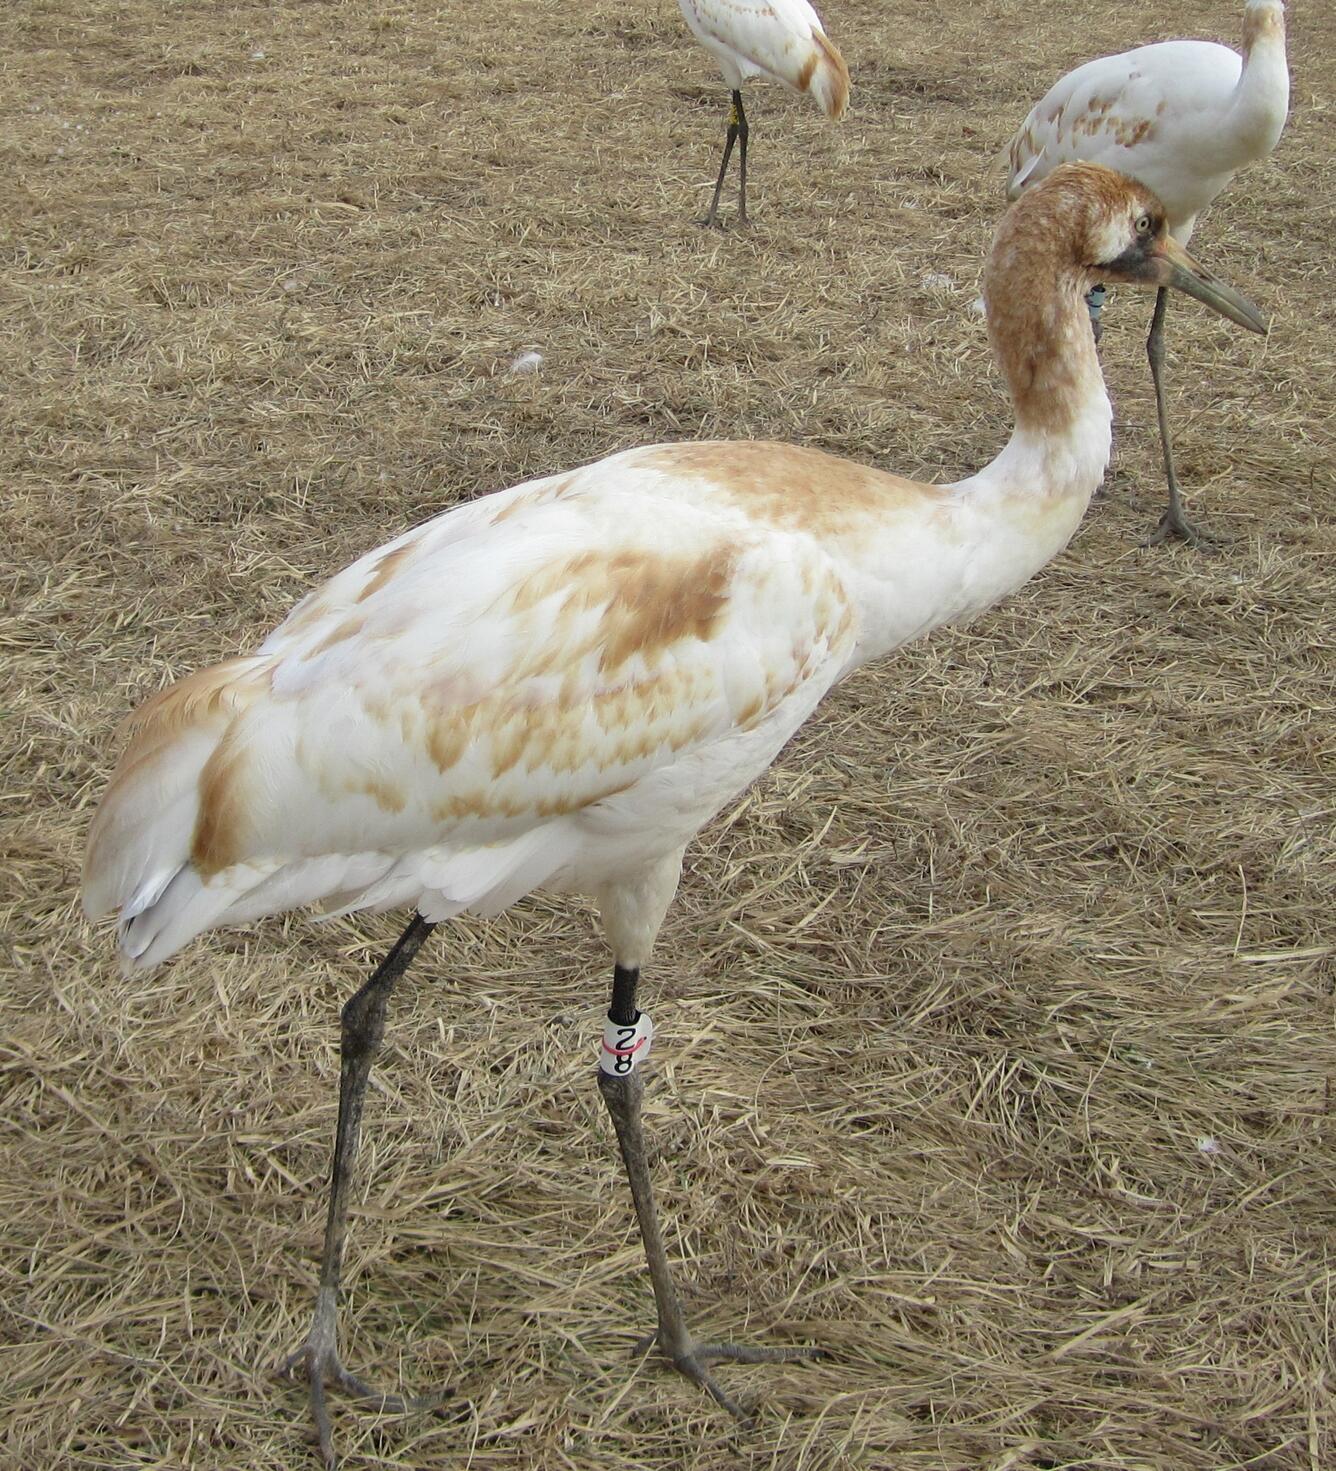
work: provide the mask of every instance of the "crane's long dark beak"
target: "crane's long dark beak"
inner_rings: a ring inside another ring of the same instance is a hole
[[[1258,310],[1242,295],[1198,263],[1170,236],[1164,236],[1148,256],[1146,278],[1161,286],[1179,290],[1199,300],[1221,315],[1251,331],[1265,334],[1268,326]]]

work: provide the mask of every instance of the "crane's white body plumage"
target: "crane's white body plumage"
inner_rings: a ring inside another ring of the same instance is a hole
[[[689,29],[715,59],[730,90],[740,90],[745,81],[761,76],[775,80],[800,93],[810,93],[830,118],[840,118],[846,107],[849,81],[847,70],[838,52],[828,40],[820,18],[807,0],[678,0]]]
[[[694,444],[631,450],[565,475],[524,484],[443,514],[354,563],[305,600],[253,653],[174,685],[137,717],[139,735],[89,843],[88,911],[121,910],[123,953],[137,965],[155,965],[203,930],[318,902],[338,911],[416,906],[427,919],[500,911],[535,887],[591,893],[615,910],[619,885],[672,864],[694,832],[766,767],[831,686],[854,667],[937,626],[975,613],[1024,581],[1068,540],[1108,457],[1109,415],[1101,388],[1061,461],[1065,480],[1040,486],[1056,452],[1019,434],[989,470],[951,487],[924,487],[814,452],[780,445]],[[786,478],[811,485],[794,507],[784,503]],[[629,920],[622,961],[639,962]],[[884,500],[874,528],[863,521]]]
[[[677,883],[683,847],[709,819],[762,772],[839,678],[933,629],[974,615],[1017,588],[1067,544],[1102,476],[1110,451],[1111,411],[1082,302],[1096,260],[1117,279],[1160,279],[1175,245],[1148,234],[1152,195],[1103,169],[1071,168],[1040,187],[1002,221],[985,273],[989,333],[1015,407],[1015,428],[1003,451],[979,473],[949,485],[929,485],[807,448],[758,442],[681,443],[633,449],[454,508],[361,558],[308,596],[252,653],[200,671],[155,695],[128,722],[129,741],[89,832],[83,894],[89,916],[119,910],[121,950],[130,965],[155,965],[206,929],[316,903],[338,912],[415,905],[426,919],[500,911],[534,888],[581,891],[596,898],[618,964],[640,967]],[[1217,308],[1260,330],[1255,311],[1233,298]]]
[[[1178,285],[1258,331],[1257,311],[1203,272],[1165,233],[1162,207],[1144,188],[1107,170],[1078,165],[1039,185],[1001,221],[983,278],[990,337],[1012,395],[1017,425],[1005,449],[980,473],[950,485],[930,486],[809,449],[770,443],[689,443],[634,449],[452,509],[354,563],[304,600],[254,653],[202,671],[161,692],[130,720],[130,739],[91,828],[83,872],[88,914],[119,910],[120,947],[128,965],[155,965],[205,929],[318,902],[336,911],[415,905],[420,915],[342,1013],[339,1117],[320,1283],[311,1329],[288,1366],[305,1372],[325,1466],[336,1465],[325,1387],[332,1383],[371,1403],[393,1404],[344,1368],[338,1352],[336,1306],[347,1227],[348,1193],[367,1081],[393,987],[434,922],[470,909],[490,915],[539,886],[593,895],[616,961],[599,1085],[618,1135],[655,1290],[658,1347],[679,1370],[741,1415],[705,1365],[716,1358],[758,1363],[801,1357],[806,1350],[699,1344],[686,1326],[653,1202],[634,1056],[653,1031],[635,1004],[636,984],[680,876],[683,848],[696,831],[763,770],[838,678],[930,630],[981,611],[1021,584],[1067,543],[1098,484],[1109,454],[1111,414],[1083,302],[1096,265],[1115,279]]]
[[[1186,245],[1201,211],[1222,191],[1239,169],[1270,154],[1279,140],[1288,112],[1289,86],[1282,0],[1248,0],[1245,11],[1243,55],[1215,42],[1180,40],[1158,43],[1090,61],[1062,77],[1035,106],[1009,145],[1009,199],[1066,161],[1097,162],[1140,180],[1157,194],[1166,207],[1171,233]]]

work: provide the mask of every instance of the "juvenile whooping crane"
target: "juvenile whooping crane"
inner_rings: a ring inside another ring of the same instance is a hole
[[[1185,245],[1190,241],[1198,216],[1243,166],[1268,156],[1276,147],[1287,117],[1289,89],[1283,0],[1246,0],[1241,55],[1215,42],[1180,40],[1154,44],[1088,62],[1062,77],[1033,109],[1009,145],[1009,200],[1065,162],[1092,160],[1144,182],[1163,201],[1171,234]],[[1147,342],[1169,498],[1168,506],[1148,543],[1178,536],[1195,546],[1208,539],[1184,515],[1173,459],[1162,380],[1167,292],[1159,290]],[[1090,305],[1097,336],[1102,293],[1099,288]]]
[[[336,1310],[350,1183],[369,1068],[383,1034],[390,991],[434,925],[467,909],[491,916],[539,886],[594,896],[615,964],[598,1081],[620,1143],[656,1300],[658,1347],[671,1363],[737,1414],[708,1362],[794,1359],[812,1350],[700,1345],[690,1335],[673,1282],[653,1200],[640,1112],[650,1021],[636,1006],[638,979],[679,880],[685,844],[768,765],[838,679],[938,626],[968,618],[1017,588],[1067,544],[1100,480],[1109,453],[1111,414],[1082,297],[1096,279],[1181,289],[1253,332],[1265,329],[1255,308],[1195,263],[1167,233],[1164,209],[1147,188],[1096,166],[1066,166],[1026,196],[1001,220],[984,278],[991,341],[1014,403],[1015,432],[988,467],[956,484],[928,485],[802,447],[758,442],[675,443],[628,451],[456,507],[363,557],[305,598],[254,652],[202,670],[152,697],[128,722],[128,742],[89,833],[82,888],[89,916],[119,909],[119,944],[127,965],[156,966],[204,931],[319,902],[336,912],[414,905],[416,914],[387,959],[343,1009],[340,1098],[327,1226],[313,1326],[289,1365],[305,1373],[325,1462],[335,1464],[325,1385],[395,1407],[346,1370],[337,1350]]]
[[[758,76],[767,76],[815,99],[829,118],[838,121],[846,109],[850,77],[842,56],[826,36],[821,21],[807,0],[678,0],[690,30],[715,59],[732,94],[725,146],[713,197],[703,225],[716,228],[720,196],[734,143],[739,145],[740,188],[737,222],[744,227],[748,222],[746,206],[747,153],[749,132],[740,89],[746,80]]]

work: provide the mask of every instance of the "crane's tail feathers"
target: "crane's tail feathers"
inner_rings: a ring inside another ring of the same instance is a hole
[[[85,912],[91,920],[118,908],[125,924],[152,907],[188,861],[198,812],[198,782],[229,721],[267,686],[267,660],[248,655],[201,671],[163,689],[132,714],[124,726],[128,742],[90,828],[83,866],[82,891]]]
[[[389,861],[383,854],[330,855],[283,864],[275,861],[239,864],[205,880],[193,864],[185,863],[154,891],[149,889],[121,909],[117,940],[126,968],[148,968],[161,963],[196,936],[215,925],[245,923],[290,909],[304,907],[321,900],[335,885],[366,881],[384,871]]]
[[[82,899],[87,918],[94,919],[119,908],[123,918],[132,918],[153,904],[186,860],[197,804],[195,781],[215,742],[209,734],[191,732],[170,754],[169,759],[133,763],[119,768],[98,810],[89,833],[83,866]]]
[[[194,867],[187,865],[177,871],[160,890],[153,901],[133,914],[128,906],[123,910],[118,930],[118,943],[125,970],[150,968],[161,963],[192,938],[218,921],[236,897],[237,891],[230,885],[216,883],[205,885]]]
[[[570,862],[580,844],[575,827],[565,819],[554,819],[512,838],[468,848],[440,845],[407,852],[357,851],[310,855],[263,854],[215,868],[196,852],[203,774],[248,707],[270,689],[270,660],[255,655],[199,672],[154,696],[129,722],[130,741],[90,828],[83,875],[83,903],[90,920],[119,909],[118,941],[125,965],[134,969],[157,965],[199,934],[217,925],[242,923],[321,902],[341,913],[416,904],[427,919],[440,920],[470,908],[486,915],[496,914]]]
[[[1028,121],[996,155],[996,165],[1006,171],[1007,177],[1005,192],[1008,201],[1013,202],[1019,198],[1025,186],[1040,165],[1044,157],[1043,148],[1036,146]]]
[[[437,923],[469,909],[487,918],[499,913],[550,878],[576,854],[581,837],[571,824],[552,822],[509,841],[472,849],[432,849],[395,858],[383,853],[333,854],[294,861],[239,864],[205,880],[192,863],[185,863],[172,872],[148,875],[121,909],[117,940],[126,969],[148,968],[161,963],[196,936],[215,925],[248,923],[277,913],[321,903],[327,906],[326,919],[358,910],[381,910],[414,904],[423,917]]]
[[[811,92],[830,120],[839,120],[846,110],[850,87],[850,78],[847,66],[841,54],[822,32],[814,29],[812,39],[817,49],[813,70],[803,90]]]
[[[321,896],[327,908],[323,918],[334,918],[360,910],[381,911],[413,904],[428,921],[441,922],[468,910],[488,918],[500,913],[526,894],[548,880],[574,856],[581,838],[572,826],[556,820],[510,840],[472,848],[439,847],[407,854],[393,862],[382,857],[380,871],[361,882],[330,883]]]

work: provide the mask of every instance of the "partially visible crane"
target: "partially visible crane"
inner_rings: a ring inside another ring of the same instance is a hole
[[[1241,54],[1214,42],[1181,40],[1157,43],[1088,62],[1062,77],[1032,110],[1010,143],[1007,196],[1013,200],[1065,161],[1099,162],[1145,183],[1163,201],[1172,235],[1186,246],[1200,214],[1243,166],[1268,156],[1279,141],[1288,113],[1289,85],[1283,0],[1246,0]],[[1176,535],[1194,546],[1211,539],[1185,518],[1175,470],[1163,389],[1165,290],[1158,293],[1147,342],[1170,503],[1148,542],[1158,543]],[[1097,330],[1102,294],[1098,289],[1090,308]]]
[[[678,0],[685,19],[694,36],[714,56],[732,93],[724,152],[711,204],[702,225],[717,228],[720,197],[733,146],[739,144],[740,162],[738,225],[748,224],[746,205],[747,153],[749,131],[741,93],[744,82],[756,76],[770,77],[814,98],[829,118],[837,121],[846,110],[850,75],[841,54],[826,36],[821,21],[807,0]]]

